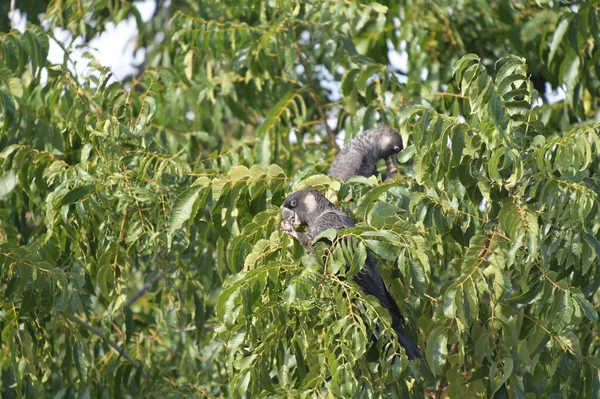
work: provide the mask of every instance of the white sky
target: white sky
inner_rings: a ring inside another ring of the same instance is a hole
[[[88,45],[82,47],[82,40],[78,37],[73,43],[73,51],[70,59],[75,63],[77,74],[85,74],[88,70],[87,66],[90,60],[82,57],[85,52],[91,53],[101,65],[110,67],[115,78],[120,80],[136,71],[134,65],[138,65],[144,60],[145,52],[142,48],[134,53],[135,39],[137,27],[133,16],[115,26],[113,22],[107,24],[103,33],[89,42]],[[405,42],[401,44],[398,52],[390,41],[388,47],[388,57],[392,70],[406,72],[408,63],[408,55]],[[156,6],[155,0],[140,0],[135,2],[144,22],[149,21]],[[64,57],[64,51],[51,39],[48,58],[51,63],[62,64]],[[547,89],[547,97],[551,103],[561,100],[565,97],[563,89],[552,92],[548,84]],[[64,44],[70,42],[71,36],[68,30],[54,29],[54,36]],[[26,20],[17,10],[15,18],[15,28],[24,31]],[[335,92],[340,90],[340,82],[331,82],[323,81],[323,86],[332,91],[335,97]],[[401,82],[406,82],[406,77],[401,75],[397,75]],[[395,17],[394,23],[397,27],[401,22]],[[424,79],[427,74],[426,68],[421,74]]]
[[[84,53],[89,52],[96,58],[101,65],[110,67],[115,77],[120,80],[126,76],[136,71],[134,65],[141,63],[145,55],[144,50],[139,50],[134,55],[135,38],[137,31],[135,19],[133,16],[115,26],[115,23],[108,23],[105,27],[105,31],[98,37],[91,40],[86,46],[82,46],[83,42],[79,37],[72,42],[73,50],[70,60],[75,63],[77,74],[85,74],[90,60],[82,57]],[[144,22],[149,21],[156,6],[155,0],[142,0],[135,3]],[[64,50],[51,38],[49,50],[48,59],[52,64],[62,64],[64,59]],[[53,32],[55,38],[67,46],[73,36],[68,30],[56,29]],[[26,24],[26,19],[17,9],[15,19],[15,28],[24,31]]]

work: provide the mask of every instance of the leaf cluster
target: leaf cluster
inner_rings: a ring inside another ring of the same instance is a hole
[[[144,24],[132,2],[67,1],[50,3],[46,20],[89,39],[104,29],[105,23],[136,15],[142,46],[149,50],[140,74],[118,81],[88,53],[88,73],[75,74],[68,44],[64,64],[54,65],[47,60],[52,34],[33,24],[0,35],[0,316],[2,397],[87,396],[318,397],[597,397],[600,388],[597,334],[600,279],[599,162],[597,1],[568,6],[560,2],[445,2],[359,3],[343,1],[277,2],[159,2],[150,22]],[[384,183],[358,177],[344,183],[323,175],[336,153],[337,140],[346,141],[382,121],[399,130],[404,140],[399,177]],[[280,206],[288,193],[307,187],[317,188],[355,219],[356,227],[325,233],[333,249],[317,244],[313,258],[279,229]],[[407,320],[407,332],[420,346],[425,360],[409,363],[399,346],[387,312],[351,280],[370,253]],[[388,45],[408,57],[407,72],[388,65]],[[550,103],[546,85],[565,89],[566,99]]]

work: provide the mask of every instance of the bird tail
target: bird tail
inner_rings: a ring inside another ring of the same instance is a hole
[[[400,344],[405,350],[407,356],[410,361],[416,358],[423,358],[417,346],[405,333],[402,329],[396,329],[398,340]]]

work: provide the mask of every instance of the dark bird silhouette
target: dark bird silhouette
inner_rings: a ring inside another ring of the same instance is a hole
[[[377,128],[366,130],[354,138],[346,145],[341,150],[334,161],[328,173],[331,176],[339,178],[345,181],[354,176],[360,176],[369,177],[377,174],[376,164],[381,159],[385,159],[388,172],[388,178],[396,174],[398,161],[396,156],[403,148],[401,136],[393,129],[386,125],[379,125]]]
[[[310,189],[298,191],[288,196],[283,202],[281,228],[286,233],[296,238],[309,252],[313,253],[312,239],[327,229],[333,228],[338,231],[344,228],[356,226],[348,215],[334,205],[319,192],[315,190]],[[368,251],[366,261],[364,266],[354,279],[364,292],[377,298],[382,306],[389,311],[392,321],[392,327],[396,331],[399,342],[405,349],[409,359],[420,358],[421,356],[417,346],[404,332],[405,320],[392,296],[388,291],[381,276],[376,269],[376,261]],[[295,227],[300,225],[307,226],[310,232],[298,232]]]

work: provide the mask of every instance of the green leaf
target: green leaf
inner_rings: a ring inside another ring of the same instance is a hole
[[[520,82],[525,82],[529,79],[526,76],[518,74],[513,74],[515,75],[510,75],[505,78],[500,82],[499,82],[497,91],[501,95],[506,99],[512,99],[513,95],[511,94],[510,90],[512,90],[512,84]],[[519,87],[519,85],[516,86]]]
[[[366,219],[368,214],[375,203],[384,193],[397,186],[397,183],[383,183],[370,190],[364,195],[360,199],[357,207],[355,213],[361,217],[361,218]]]
[[[296,298],[296,288],[297,286],[295,282],[289,285],[288,285],[283,295],[284,303],[286,306],[290,306],[294,301]]]
[[[413,261],[409,263],[409,268],[412,281],[415,290],[418,295],[422,295],[426,292],[427,288],[427,283],[426,274],[424,268],[419,262]]]
[[[512,79],[511,76],[515,74],[522,76],[525,74],[525,60],[520,57],[514,55],[510,55],[502,58],[496,63],[496,69],[500,63],[501,65],[496,75],[496,83],[500,86],[506,86],[503,82],[507,79]]]
[[[581,294],[578,294],[573,297],[575,297],[582,308],[587,318],[594,322],[598,321],[598,314],[594,306]]]
[[[8,87],[11,94],[16,97],[22,97],[24,92],[23,90],[23,86],[21,80],[17,78],[10,78],[8,81]]]
[[[80,342],[76,342],[74,350],[73,355],[75,362],[76,369],[81,380],[81,381],[86,382],[87,380],[87,376],[88,368],[89,364],[82,345]]]
[[[440,373],[446,361],[447,351],[447,329],[443,326],[436,326],[429,334],[426,341],[426,359],[431,369],[436,377]]]
[[[259,260],[264,261],[265,254],[270,250],[270,244],[269,240],[263,239],[259,239],[254,245],[250,254],[246,258],[244,262],[244,269],[251,269],[256,267]]]
[[[18,144],[12,144],[3,149],[0,153],[0,158],[7,158],[14,152],[18,150],[23,147],[22,145]]]
[[[337,229],[333,228],[330,228],[325,230],[312,239],[312,243],[313,245],[322,240],[323,239],[325,239],[331,242],[335,241],[336,236],[337,237],[338,233]]]
[[[574,310],[573,301],[570,295],[561,290],[560,289],[555,297],[553,305],[554,315],[552,319],[552,323],[553,327],[556,331],[560,332],[570,323]]]
[[[14,172],[11,169],[9,172],[4,174],[5,175],[0,176],[0,200],[4,199],[17,185],[17,178]]]
[[[367,88],[366,84],[368,79],[372,77],[375,73],[380,72],[383,68],[383,66],[379,64],[372,65],[368,65],[362,70],[355,83],[355,86],[360,94],[364,96],[366,95],[366,88]]]
[[[373,59],[367,56],[360,54],[355,56],[351,57],[352,62],[353,62],[359,65],[366,65],[377,64]]]
[[[463,77],[463,73],[466,68],[471,65],[473,61],[478,61],[481,59],[477,55],[473,54],[467,54],[460,59],[455,62],[452,69],[452,73],[456,78],[457,82],[461,82]]]
[[[28,289],[30,290],[25,290],[23,293],[23,297],[19,311],[21,315],[24,315],[35,307],[37,302],[37,293],[32,289]]]
[[[596,398],[600,396],[600,375],[597,370],[597,366],[591,365],[588,367],[586,367],[586,374],[585,383],[586,395],[586,399]]]
[[[279,101],[273,106],[267,114],[264,121],[259,128],[255,134],[260,137],[264,135],[273,129],[289,111],[288,109],[294,101],[297,95],[297,91],[289,91],[283,95]],[[265,143],[267,141],[262,141]]]
[[[397,247],[389,243],[375,240],[368,239],[364,241],[366,243],[370,250],[374,252],[379,257],[389,261],[394,261],[398,258]]]
[[[600,259],[600,241],[594,236],[588,233],[585,233],[584,235],[589,243],[593,246],[597,259]]]
[[[63,312],[67,310],[69,303],[70,295],[66,292],[59,292],[54,299],[54,301],[52,309],[53,312]]]
[[[237,301],[240,295],[240,287],[245,283],[246,274],[242,273],[233,277],[228,281],[226,286],[218,297],[216,309],[218,318],[226,325],[232,325],[235,321],[239,312]]]
[[[575,85],[579,79],[579,75],[581,63],[581,59],[577,54],[570,50],[566,55],[561,65],[560,70],[560,74],[559,76],[564,82],[566,86],[566,95],[568,103],[572,105],[574,98]]]
[[[356,89],[356,80],[358,76],[361,72],[361,70],[357,68],[354,68],[347,71],[344,76],[342,80],[341,90],[343,96],[347,97],[351,95],[352,91]]]
[[[114,269],[113,265],[104,265],[99,269],[96,280],[97,285],[103,297],[107,300],[111,300],[111,290],[109,289],[109,285],[111,286],[113,285],[114,275],[113,271]]]
[[[552,37],[552,41],[550,46],[550,50],[548,56],[548,64],[551,64],[557,50],[560,44],[563,43],[563,39],[569,25],[570,18],[563,18],[558,24],[556,28]]]
[[[444,296],[443,309],[444,315],[449,318],[454,317],[456,310],[455,298],[457,294],[458,289],[456,287],[452,287],[446,291]],[[458,297],[462,297],[462,293],[459,293]]]
[[[387,13],[388,9],[389,8],[379,3],[374,3],[370,3],[371,8],[375,11],[375,12],[384,14]]]
[[[365,263],[367,256],[366,248],[362,242],[359,242],[356,247],[352,256],[350,260],[350,267],[345,276],[349,277],[353,276],[359,273],[365,265]]]
[[[513,372],[514,364],[512,357],[506,357],[501,360],[502,368],[502,372],[500,376],[494,375],[495,374],[492,370],[496,370],[497,363],[493,363],[490,369],[491,392],[494,394],[501,388],[503,384],[507,382]]]
[[[54,209],[58,209],[63,206],[72,204],[80,200],[85,196],[91,193],[95,188],[95,184],[89,184],[77,187],[76,187],[69,191],[56,202]]]
[[[196,213],[206,201],[210,192],[210,189],[204,185],[194,185],[183,191],[177,198],[171,210],[169,220],[169,234],[172,235],[175,231],[180,229],[187,220],[194,218]],[[198,199],[201,192],[203,193],[198,204],[195,203]]]
[[[540,295],[544,289],[545,285],[542,280],[537,280],[529,289],[528,291],[516,296],[506,299],[506,301],[510,302],[524,305],[533,303]]]

